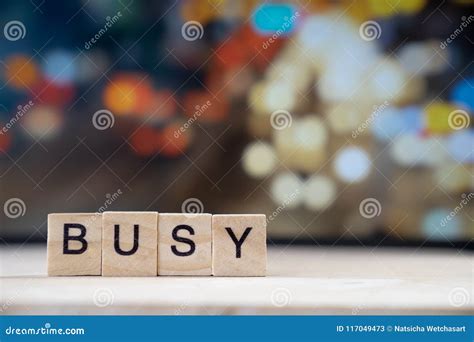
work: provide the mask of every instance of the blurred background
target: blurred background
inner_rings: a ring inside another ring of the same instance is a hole
[[[269,243],[444,246],[471,249],[474,235],[473,166],[474,133],[471,122],[474,105],[474,21],[472,0],[432,2],[422,0],[282,1],[183,0],[179,1],[98,0],[68,1],[2,1],[0,56],[0,235],[2,243],[46,241],[48,212],[91,212],[109,210],[155,210],[163,212],[264,213],[268,219]]]

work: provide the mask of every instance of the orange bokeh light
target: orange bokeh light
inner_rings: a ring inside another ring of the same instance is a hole
[[[103,96],[104,105],[115,114],[121,115],[136,114],[141,114],[146,113],[153,98],[153,88],[147,76],[133,73],[122,73],[112,78],[111,82],[106,87]]]
[[[190,144],[191,138],[190,132],[181,125],[177,123],[174,123],[167,126],[163,131],[162,141],[161,154],[167,157],[177,157],[181,155],[186,151]]]
[[[245,65],[251,61],[253,56],[246,46],[244,42],[239,35],[237,35],[232,37],[228,40],[222,43],[217,49],[213,61],[217,67],[224,68],[232,68],[240,66],[241,67]]]
[[[209,1],[203,1],[187,0],[182,3],[181,9],[181,15],[184,21],[188,21],[192,20],[197,21],[201,23],[201,25],[206,25],[210,21],[216,17],[216,11]]]
[[[236,38],[244,43],[244,48],[252,57],[256,57],[252,61],[252,65],[263,71],[270,63],[287,39],[282,34],[275,39],[269,36],[263,36],[259,34],[248,24],[245,24],[240,30]]]
[[[153,128],[149,127],[141,127],[134,133],[130,140],[134,152],[138,155],[142,157],[149,157],[158,152],[161,142],[161,135],[159,131]]]
[[[149,103],[149,108],[142,113],[146,117],[151,116],[155,119],[167,119],[171,117],[176,113],[177,109],[177,104],[175,99],[171,90],[165,89],[154,91],[153,95]]]
[[[35,85],[39,81],[40,75],[36,63],[31,59],[26,56],[22,55],[13,55],[8,58],[5,63],[5,76],[7,84],[13,88],[22,90],[27,89]]]
[[[11,145],[12,140],[11,136],[8,132],[6,133],[0,134],[0,153],[6,153],[10,147]]]

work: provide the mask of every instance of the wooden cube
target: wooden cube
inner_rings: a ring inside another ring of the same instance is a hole
[[[212,214],[159,214],[158,245],[158,275],[212,275],[212,269],[211,246],[212,238],[211,230],[212,220]]]
[[[48,275],[53,276],[92,275],[101,275],[101,269],[102,229],[102,215],[97,213],[57,213],[48,215],[47,259],[47,263]]]
[[[266,276],[266,219],[265,215],[213,215],[212,220],[212,259],[213,275],[218,276]]]
[[[157,272],[157,236],[158,212],[104,212],[102,221],[103,227],[102,254],[102,276],[156,276]]]

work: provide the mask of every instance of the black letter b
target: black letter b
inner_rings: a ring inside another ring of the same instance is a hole
[[[72,255],[84,253],[88,247],[88,243],[84,238],[86,234],[86,229],[83,225],[75,223],[64,223],[64,231],[63,250],[63,254],[72,254]],[[69,249],[69,240],[77,241],[81,242],[82,246],[80,249]],[[80,234],[77,236],[69,236],[70,228],[76,228],[80,230]]]

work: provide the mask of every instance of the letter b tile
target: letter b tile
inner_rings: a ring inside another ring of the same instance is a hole
[[[158,212],[104,212],[102,221],[103,227],[102,252],[102,276],[156,276],[157,272],[157,236]]]
[[[218,276],[266,276],[266,222],[265,215],[213,215],[212,220],[212,233],[213,239],[212,252],[213,275]]]
[[[102,215],[95,213],[60,213],[58,214],[48,214],[48,221],[47,261],[48,269],[48,275],[53,276],[94,275],[101,275],[101,255],[102,233]]]

